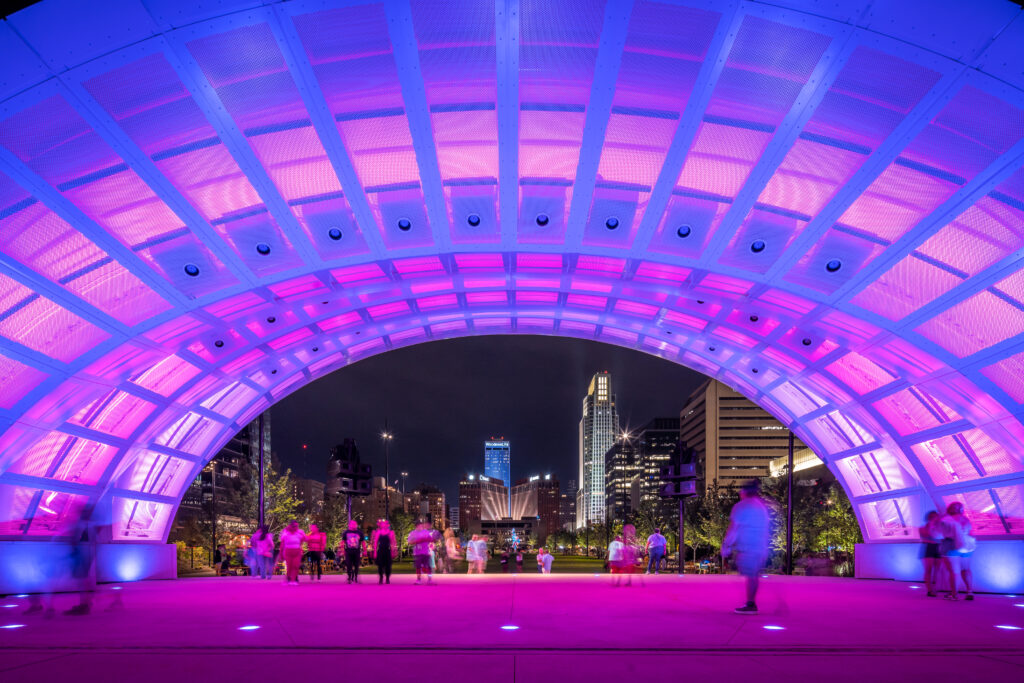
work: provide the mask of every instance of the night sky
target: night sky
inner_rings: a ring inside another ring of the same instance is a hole
[[[483,471],[483,441],[495,436],[511,440],[512,481],[536,474],[554,473],[563,487],[578,477],[577,432],[582,400],[594,372],[610,370],[622,427],[636,428],[652,418],[677,416],[690,392],[705,378],[701,374],[670,362],[639,352],[586,340],[533,336],[484,336],[425,343],[377,355],[341,369],[297,391],[272,407],[272,447],[284,465],[300,476],[323,481],[330,448],[345,438],[355,438],[363,461],[372,463],[374,475],[384,474],[384,453],[380,436],[386,416],[394,436],[391,448],[391,480],[397,479],[402,470],[409,472],[408,489],[422,481],[442,488],[452,505],[457,500],[458,482],[465,474]]]

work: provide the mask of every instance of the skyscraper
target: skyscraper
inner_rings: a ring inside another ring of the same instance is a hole
[[[510,473],[510,442],[506,440],[493,438],[485,443],[485,451],[484,476],[494,479],[500,479],[510,492],[512,483]],[[509,493],[508,507],[511,508],[511,494]]]
[[[459,482],[459,525],[461,533],[481,533],[481,522],[486,521],[498,521],[508,517],[509,488],[501,482],[483,475],[474,475],[470,474]]]
[[[628,517],[634,512],[631,490],[634,478],[642,472],[637,439],[623,434],[605,454],[605,497],[606,515],[608,519],[628,521]]]
[[[579,426],[579,470],[581,493],[579,500],[583,510],[577,510],[577,517],[584,525],[588,522],[602,522],[605,517],[605,469],[604,456],[615,443],[616,435],[620,432],[610,372],[602,371],[593,376],[582,404],[582,416]]]

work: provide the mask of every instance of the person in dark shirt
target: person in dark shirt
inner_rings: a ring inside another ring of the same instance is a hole
[[[344,557],[348,578],[348,583],[358,583],[358,573],[361,560],[361,552],[362,536],[358,529],[358,524],[354,519],[348,523],[348,529],[342,534],[341,545],[344,551]]]
[[[390,583],[393,555],[397,550],[397,540],[394,532],[390,527],[388,520],[378,520],[378,528],[374,531],[371,541],[379,576],[379,583]]]

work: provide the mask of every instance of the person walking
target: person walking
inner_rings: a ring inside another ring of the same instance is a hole
[[[445,560],[446,572],[450,574],[454,572],[454,567],[455,561],[461,558],[459,543],[453,531],[450,527],[444,530]]]
[[[746,603],[734,611],[739,614],[753,615],[757,614],[756,595],[758,589],[760,572],[767,562],[770,528],[770,521],[768,508],[759,494],[760,486],[758,479],[751,479],[740,488],[740,500],[733,506],[730,516],[730,525],[723,541],[721,552],[723,558],[727,558],[730,554],[734,554],[734,562],[740,574],[746,578]]]
[[[661,534],[660,528],[655,528],[653,533],[647,538],[646,547],[648,555],[648,565],[645,573],[650,574],[653,567],[653,573],[657,575],[659,572],[660,564],[666,553],[667,544],[667,540],[665,536]]]
[[[964,513],[964,505],[958,501],[949,504],[946,515],[941,518],[941,524],[945,538],[942,542],[941,548],[943,562],[950,574],[950,592],[945,598],[954,601],[959,600],[958,589],[958,574],[965,587],[965,600],[972,601],[974,597],[972,589],[972,574],[970,560],[977,546],[975,538],[971,535],[972,525]]]
[[[358,523],[354,520],[349,521],[347,530],[341,536],[341,546],[349,584],[358,583],[358,574],[361,561],[361,553],[362,535],[358,529]]]
[[[937,581],[939,577],[939,569],[942,562],[942,556],[940,552],[940,545],[944,538],[942,528],[939,522],[940,516],[937,511],[932,510],[926,514],[925,523],[919,530],[919,535],[923,544],[922,557],[924,568],[924,579],[928,597],[937,597],[936,591]]]
[[[523,565],[524,559],[523,553],[521,549],[516,549],[515,560],[516,573],[523,573],[524,569]]]
[[[466,544],[465,549],[465,554],[467,562],[467,574],[473,574],[477,573],[478,563],[478,546],[477,544],[478,536],[474,534]]]
[[[293,519],[279,534],[280,550],[286,566],[286,585],[298,585],[298,579],[302,561],[302,546],[306,536],[299,526],[298,520]]]
[[[537,559],[538,567],[538,571],[543,574],[550,574],[553,561],[553,555],[544,548],[543,547],[539,549]]]
[[[261,525],[250,539],[250,543],[254,556],[256,573],[260,579],[270,579],[273,573],[274,542],[273,535],[269,533],[267,525]]]
[[[413,558],[417,585],[421,584],[421,575],[426,574],[428,583],[432,583],[432,568],[430,560],[432,551],[431,546],[441,535],[425,521],[421,519],[414,530],[410,532],[407,538],[407,543],[413,547]]]
[[[324,552],[326,549],[326,534],[318,529],[317,524],[311,524],[309,531],[306,535],[307,556],[310,561],[310,571],[311,581],[316,580],[322,580],[323,567],[322,567]]]
[[[397,551],[397,540],[394,532],[391,528],[388,520],[378,520],[378,526],[371,538],[371,545],[378,570],[379,584],[390,583],[394,553]]]
[[[476,573],[483,574],[486,572],[486,566],[489,553],[487,539],[482,535],[477,537],[477,540],[474,542],[476,546],[476,564],[477,566]]]
[[[507,549],[503,549],[499,557],[500,566],[501,566],[502,573],[509,573],[509,561],[510,559],[508,549]]]
[[[612,586],[621,586],[621,575],[623,572],[623,558],[625,545],[621,535],[616,535],[608,547],[607,555],[608,567],[610,573],[617,576]]]

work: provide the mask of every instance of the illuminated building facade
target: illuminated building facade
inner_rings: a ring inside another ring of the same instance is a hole
[[[720,487],[734,487],[752,478],[769,476],[772,461],[787,454],[789,430],[765,410],[719,381],[709,380],[694,391],[680,414],[680,440],[696,450],[697,460],[698,483],[705,488],[717,479]],[[795,439],[794,449],[798,450],[807,448],[799,439]]]
[[[605,491],[606,519],[615,520],[627,520],[634,511],[632,497],[632,481],[642,472],[642,466],[637,438],[633,436],[620,435],[616,442],[606,453],[604,458],[605,474]]]
[[[632,496],[635,508],[641,504],[650,504],[660,507],[662,516],[670,514],[676,509],[675,501],[661,498],[658,494],[661,486],[660,475],[660,467],[670,463],[680,436],[680,421],[678,417],[667,418],[660,417],[651,419],[636,432],[636,439],[639,452],[640,471],[636,483],[636,489]]]
[[[583,523],[604,521],[605,515],[605,454],[614,444],[619,431],[619,425],[610,372],[603,371],[593,375],[582,403],[582,417],[579,424],[578,442],[579,446],[579,472],[582,495],[578,502],[582,504],[582,512],[578,507],[578,515]]]
[[[502,439],[493,439],[485,442],[484,467],[484,475],[490,478],[499,480],[507,487],[511,487],[510,442]],[[511,506],[511,497],[506,505]]]
[[[557,478],[550,474],[542,476],[535,475],[517,482],[511,489],[511,498],[512,504],[510,516],[512,520],[535,519],[536,523],[534,528],[541,543],[545,543],[547,536],[560,529],[560,506],[561,494]]]
[[[464,534],[481,533],[481,522],[500,520],[509,518],[508,500],[509,502],[509,489],[499,480],[490,478],[485,475],[476,475],[470,474],[459,482],[459,516],[460,532]]]

